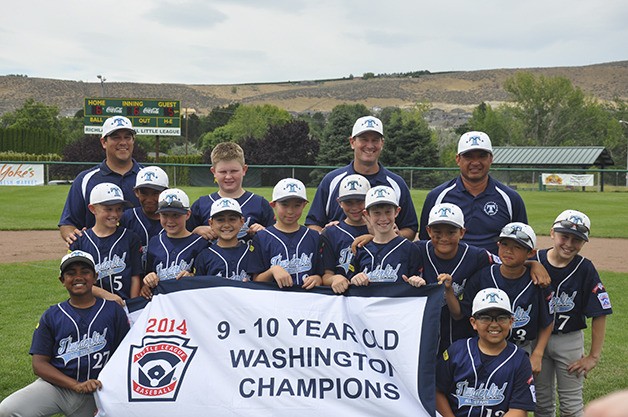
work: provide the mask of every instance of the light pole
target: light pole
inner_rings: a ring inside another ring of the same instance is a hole
[[[105,77],[101,75],[97,75],[97,77],[100,81],[101,87],[101,97],[103,97],[104,99],[105,95],[104,83],[106,80],[106,78]]]
[[[628,121],[620,120],[619,119],[619,123],[623,124],[624,126],[628,127]],[[628,170],[628,144],[627,147],[627,158],[626,169]],[[628,172],[626,174],[626,187],[628,187]],[[627,138],[628,140],[628,135],[625,135]]]

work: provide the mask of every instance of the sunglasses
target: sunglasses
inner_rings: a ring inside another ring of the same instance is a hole
[[[163,201],[157,205],[160,208],[176,208],[187,209],[181,201],[175,200],[171,200],[173,201]]]
[[[494,321],[500,325],[504,325],[510,322],[511,316],[506,314],[494,315],[496,316],[485,314],[474,316],[475,320],[480,323],[486,325],[491,323]]]
[[[501,230],[501,234],[504,235],[513,235],[517,238],[527,242],[531,242],[531,238],[524,232],[518,228],[513,226],[506,226]]]
[[[579,232],[584,234],[588,234],[590,230],[589,229],[589,228],[582,224],[575,223],[571,221],[567,220],[562,220],[555,223],[554,224],[554,225],[558,224],[562,227],[568,229],[574,229]]]

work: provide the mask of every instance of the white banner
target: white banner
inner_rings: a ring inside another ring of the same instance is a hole
[[[594,175],[590,174],[577,175],[575,174],[552,174],[542,173],[542,181],[543,185],[571,186],[594,186]]]
[[[44,170],[42,164],[2,164],[0,167],[0,185],[17,186],[21,186],[44,185]]]
[[[435,416],[435,366],[442,288],[437,286],[415,288],[405,284],[382,284],[350,289],[345,296],[335,295],[325,288],[307,292],[300,289],[281,290],[272,284],[248,283],[205,277],[165,282],[159,286],[160,291],[137,318],[130,332],[100,374],[103,387],[96,395],[100,416],[286,416],[313,417],[347,415]]]

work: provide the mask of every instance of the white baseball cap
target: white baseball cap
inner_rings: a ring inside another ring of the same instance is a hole
[[[127,117],[121,116],[114,116],[105,120],[103,124],[101,138],[103,138],[110,135],[114,132],[121,129],[127,129],[132,131],[135,136],[136,133],[131,122]]]
[[[75,250],[63,256],[60,265],[60,271],[63,275],[63,271],[70,265],[77,262],[83,262],[89,265],[89,266],[95,273],[95,263],[92,255],[86,252],[78,250]]]
[[[286,178],[279,181],[275,186],[273,190],[272,197],[272,202],[282,201],[287,199],[296,198],[301,199],[307,201],[306,187],[300,180],[292,178]]]
[[[338,201],[343,201],[353,199],[360,200],[364,200],[368,191],[370,188],[370,183],[364,176],[357,174],[346,175],[341,181],[338,190]]]
[[[589,241],[589,235],[591,224],[589,217],[585,214],[579,211],[573,210],[564,210],[555,220],[552,229],[557,232],[572,234],[585,241]]]
[[[460,138],[458,144],[458,148],[457,155],[463,154],[470,151],[477,150],[482,150],[488,152],[492,154],[493,152],[491,141],[489,137],[486,133],[478,131],[471,131],[463,134]]]
[[[500,289],[496,288],[487,288],[478,292],[474,298],[472,305],[472,316],[491,310],[500,310],[512,315],[513,315],[511,304],[507,293]]]
[[[355,138],[357,136],[368,131],[373,131],[378,133],[383,137],[383,125],[380,119],[372,116],[366,116],[358,118],[353,127],[351,137]]]
[[[122,204],[126,207],[132,207],[132,204],[128,201],[124,199],[124,194],[120,187],[112,183],[100,183],[93,188],[90,194],[89,204],[98,204],[107,205]]]
[[[210,218],[220,213],[225,212],[235,212],[242,215],[241,205],[234,199],[230,198],[221,198],[212,203],[210,214]]]
[[[190,207],[189,199],[187,195],[183,190],[176,188],[171,188],[161,192],[159,196],[157,213],[161,213],[172,212],[182,214],[187,214]]]
[[[501,231],[499,237],[500,240],[504,238],[512,239],[516,241],[520,244],[530,249],[534,249],[536,246],[536,236],[534,231],[531,226],[524,223],[518,222],[514,222],[506,225]]]
[[[439,224],[448,224],[460,228],[464,228],[464,215],[459,206],[449,203],[442,203],[434,206],[429,213],[428,226]]]
[[[141,169],[138,173],[136,177],[136,184],[134,189],[143,188],[150,188],[161,192],[169,187],[169,181],[167,173],[159,167],[155,166],[150,166]]]
[[[399,198],[393,188],[386,186],[376,186],[369,189],[366,196],[365,201],[365,210],[374,205],[383,204],[390,204],[395,206],[399,206]]]

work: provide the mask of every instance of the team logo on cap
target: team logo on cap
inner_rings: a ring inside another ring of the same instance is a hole
[[[385,198],[391,195],[390,191],[388,189],[384,188],[379,188],[374,190],[374,197],[378,199],[381,198]]]
[[[112,124],[117,127],[126,127],[127,125],[126,121],[124,118],[120,117],[114,117],[112,120]]]
[[[180,198],[175,194],[173,193],[171,194],[166,194],[163,199],[168,205],[171,205],[174,201],[181,202]]]
[[[486,297],[484,301],[485,301],[490,304],[496,304],[500,302],[498,301],[503,301],[502,297],[497,293],[493,292],[492,293],[488,293],[485,295]]]
[[[581,225],[585,225],[584,220],[582,217],[575,214],[570,214],[572,215],[568,216],[567,220],[575,224]]]
[[[448,218],[449,216],[454,214],[450,207],[441,207],[438,209],[439,217],[441,217]]]
[[[369,128],[369,129],[379,127],[379,124],[375,119],[371,118],[366,118],[362,123],[362,127]]]
[[[128,402],[151,401],[175,401],[182,383],[187,369],[198,347],[188,345],[190,339],[177,336],[147,336],[143,338],[140,346],[131,345],[129,355]]]
[[[480,136],[471,136],[467,138],[466,143],[470,145],[471,146],[479,146],[479,145],[484,143],[484,139]]]
[[[345,188],[347,188],[352,191],[357,191],[358,189],[359,181],[355,180],[351,180],[349,181],[348,181]]]
[[[233,205],[231,201],[226,199],[224,199],[219,203],[221,208],[229,208],[233,207]]]
[[[144,171],[142,175],[143,180],[148,182],[152,182],[158,179],[157,173],[152,171]]]
[[[284,185],[283,190],[286,191],[290,193],[296,193],[301,190],[301,188],[298,183],[289,182]]]

